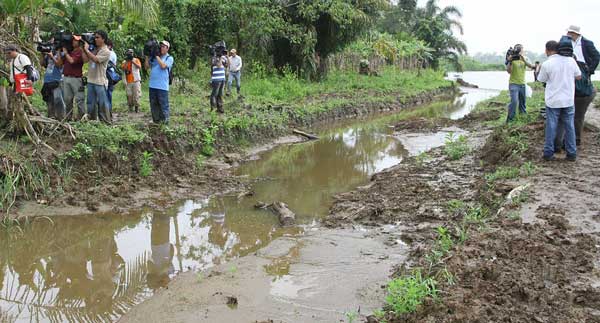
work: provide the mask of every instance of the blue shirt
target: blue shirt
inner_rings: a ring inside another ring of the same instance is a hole
[[[162,69],[158,61],[154,58],[150,60],[151,71],[149,81],[149,88],[162,90],[169,91],[169,70],[172,68],[174,61],[173,57],[168,54],[164,56],[161,56],[161,60],[167,65],[167,69]]]
[[[55,66],[55,64],[54,60],[49,57],[45,57],[46,63],[46,69],[44,77],[44,83],[55,82],[60,82],[62,79],[62,75],[63,69]],[[55,55],[59,55],[58,53]]]

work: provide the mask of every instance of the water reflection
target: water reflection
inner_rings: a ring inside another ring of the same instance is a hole
[[[209,199],[185,202],[167,211],[145,210],[125,216],[109,214],[96,216],[54,218],[54,225],[42,220],[26,226],[22,235],[2,234],[0,241],[0,320],[67,322],[98,322],[114,321],[130,308],[166,284],[179,272],[187,270],[202,270],[234,257],[240,257],[256,251],[278,237],[302,233],[302,228],[280,228],[275,216],[264,210],[258,210],[253,207],[257,201],[269,202],[284,201],[297,213],[299,223],[309,224],[325,215],[334,194],[351,189],[368,181],[370,175],[401,162],[409,153],[388,125],[397,120],[410,117],[450,116],[468,105],[468,101],[439,102],[430,106],[404,112],[400,114],[355,122],[321,131],[319,141],[279,147],[263,155],[261,159],[241,166],[237,171],[257,180],[253,196],[240,198],[236,196],[217,196]],[[285,272],[287,266],[283,262],[274,272]]]

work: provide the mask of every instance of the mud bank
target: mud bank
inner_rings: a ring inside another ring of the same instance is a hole
[[[438,281],[439,299],[426,299],[414,314],[387,315],[388,322],[600,322],[600,279],[598,275],[599,251],[598,198],[599,194],[600,138],[596,125],[590,126],[584,136],[584,145],[579,149],[577,163],[562,161],[564,154],[558,156],[559,162],[541,162],[541,148],[543,144],[543,121],[535,121],[522,127],[484,126],[485,122],[495,120],[499,112],[492,109],[471,116],[458,124],[469,131],[472,152],[457,161],[449,160],[441,148],[433,150],[425,159],[414,158],[374,176],[369,184],[354,191],[337,195],[326,223],[333,228],[359,224],[375,227],[392,223],[408,228],[401,237],[411,250],[408,262],[399,264],[393,277],[403,277],[416,268],[422,268]],[[431,252],[435,249],[438,236],[433,230],[440,225],[448,228],[455,245],[440,263],[431,263]],[[508,193],[526,183],[530,188],[511,201],[505,200]],[[451,124],[448,120],[423,123],[424,128],[434,129]],[[518,136],[520,152],[505,141]],[[598,121],[598,110],[594,109],[589,112],[589,123]],[[535,166],[535,172],[523,172],[524,163]],[[516,176],[502,175],[509,169],[516,169]],[[469,229],[467,238],[460,236],[466,225]],[[402,132],[405,124],[395,127]],[[442,270],[451,275],[441,275]]]
[[[116,142],[117,148],[101,146],[93,150],[86,144],[80,148],[69,138],[64,142],[55,140],[47,142],[63,153],[62,157],[55,154],[41,155],[35,162],[44,174],[44,188],[31,194],[17,196],[19,207],[13,216],[38,216],[79,215],[100,212],[113,212],[120,213],[141,207],[164,208],[183,198],[204,197],[212,194],[244,190],[246,183],[231,173],[231,166],[256,155],[256,147],[245,150],[244,146],[254,146],[271,147],[282,142],[301,141],[300,137],[279,139],[297,126],[308,127],[325,124],[337,120],[363,117],[371,114],[394,111],[433,101],[442,97],[450,97],[457,91],[453,85],[410,96],[399,94],[390,96],[386,103],[376,102],[367,102],[350,106],[341,106],[307,115],[294,115],[294,109],[273,109],[273,113],[286,114],[290,122],[286,125],[268,125],[263,129],[253,129],[235,132],[202,134],[211,138],[210,146],[198,139],[198,134],[192,131],[194,127],[194,115],[182,116],[189,123],[185,126],[171,129],[148,126],[127,128],[124,133],[132,132],[144,139],[135,144],[129,144],[127,136],[122,142]],[[141,177],[142,167],[150,166],[151,175]],[[250,113],[242,108],[231,113],[244,115]],[[93,139],[104,138],[105,134],[95,135]],[[210,153],[215,155],[211,157],[202,156]],[[329,98],[321,98],[324,103]]]

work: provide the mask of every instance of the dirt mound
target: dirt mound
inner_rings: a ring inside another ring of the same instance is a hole
[[[567,235],[562,225],[523,224],[516,222],[506,222],[496,225],[488,231],[475,234],[447,263],[447,269],[454,274],[458,283],[453,286],[445,286],[441,288],[450,291],[440,304],[432,304],[419,314],[406,318],[402,322],[594,322],[600,321],[600,316],[594,315],[593,310],[600,311],[600,289],[591,286],[590,282],[585,280],[585,275],[592,273],[596,256],[598,251],[594,239],[587,235]]]

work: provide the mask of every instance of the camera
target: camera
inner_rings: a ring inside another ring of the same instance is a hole
[[[134,54],[132,53],[126,53],[126,60],[133,60],[134,56]]]
[[[214,57],[226,55],[227,49],[225,41],[219,41],[212,45],[209,45],[209,53],[211,57]]]
[[[53,51],[54,47],[54,46],[53,42],[37,42],[37,48],[36,46],[37,51],[46,54],[44,53],[49,53]]]
[[[506,61],[508,62],[516,60],[519,60],[521,57],[521,52],[522,48],[518,46],[513,47],[515,48],[511,47],[507,50],[506,57]]]
[[[160,49],[159,42],[155,39],[150,39],[145,43],[144,47],[143,52],[145,56],[152,57],[159,56],[160,54]]]

